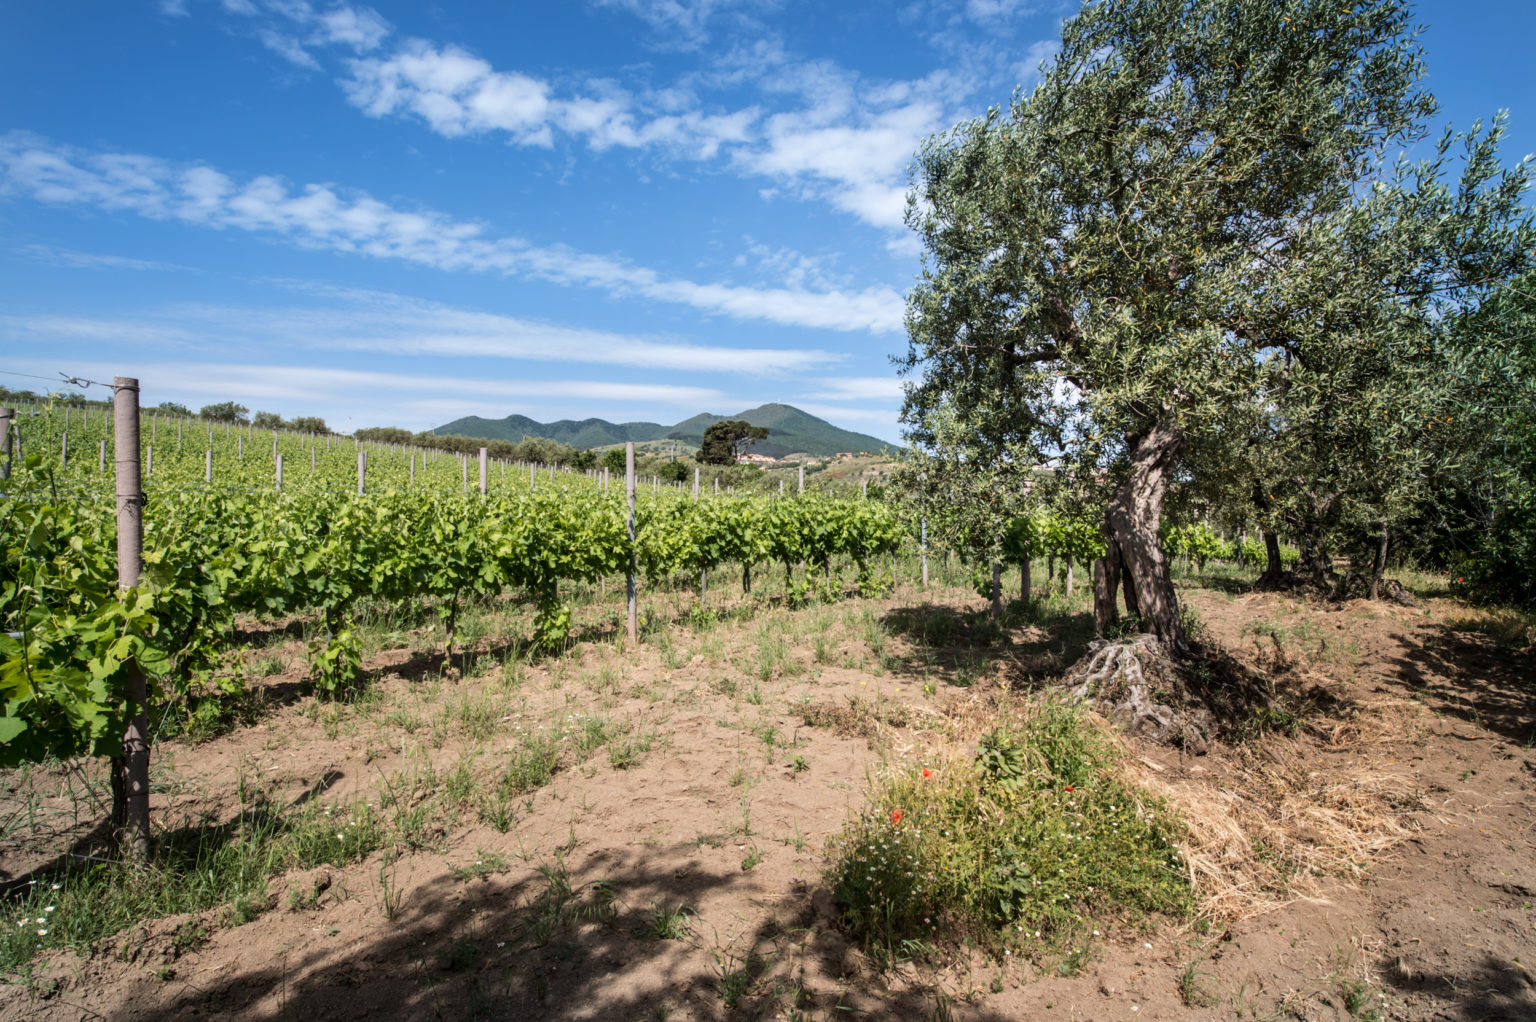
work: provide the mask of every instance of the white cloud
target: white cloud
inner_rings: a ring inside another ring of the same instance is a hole
[[[350,101],[370,117],[381,117],[408,110],[426,121],[433,130],[448,137],[497,130],[509,132],[525,143],[548,144],[547,118],[550,106],[547,85],[522,74],[495,72],[488,63],[456,47],[437,49],[415,40],[407,48],[388,58],[352,61],[352,78],[343,84]]]
[[[367,52],[377,48],[392,30],[388,22],[371,9],[347,7],[342,5],[318,16],[314,22],[318,35],[328,43],[347,45],[359,52]]]
[[[585,94],[557,97],[550,83],[515,71],[497,71],[486,61],[457,46],[438,47],[413,39],[387,58],[356,59],[349,64],[351,77],[341,82],[350,102],[371,117],[414,115],[445,138],[505,131],[517,144],[549,146],[556,130],[585,141],[596,152],[613,147],[665,149],[698,159],[713,159],[722,145],[743,142],[761,114],[755,108],[710,114],[698,108],[698,99],[681,90],[665,90],[641,99],[609,80],[588,80]]]
[[[905,172],[923,138],[947,124],[942,106],[934,100],[919,98],[879,112],[862,112],[834,123],[822,110],[774,115],[767,120],[766,145],[737,153],[738,162],[755,172],[800,184],[804,190],[820,192],[836,207],[878,227],[897,228],[903,225],[906,196]]]
[[[704,312],[789,325],[849,331],[893,332],[902,328],[903,297],[887,285],[857,291],[751,287],[671,278],[616,258],[587,254],[561,246],[538,246],[518,237],[492,237],[483,224],[455,220],[433,209],[398,209],[361,192],[342,193],[326,183],[292,187],[276,177],[260,176],[240,182],[208,166],[180,164],[138,154],[90,152],[56,144],[27,133],[0,134],[0,193],[21,194],[43,202],[93,207],[218,229],[231,228],[281,236],[302,247],[400,260],[445,271],[494,272],[597,288],[618,296],[632,295],[690,306]]]

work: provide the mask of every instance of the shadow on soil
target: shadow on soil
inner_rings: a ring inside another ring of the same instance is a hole
[[[925,988],[883,991],[879,979],[862,970],[858,956],[832,924],[830,896],[801,886],[776,904],[767,924],[731,939],[693,918],[674,940],[657,936],[656,908],[694,905],[712,888],[750,882],[743,874],[649,868],[647,859],[676,862],[674,850],[599,854],[569,872],[557,859],[516,882],[499,877],[466,881],[444,876],[399,888],[400,910],[383,939],[353,946],[345,933],[335,933],[319,950],[277,955],[208,985],[166,983],[167,996],[150,1010],[155,1018],[240,1017],[259,1012],[285,1019],[658,1019],[683,1009],[693,1018],[760,1018],[802,1012],[828,1017],[933,1018],[939,995]],[[143,1012],[108,1015],[115,1022],[144,1017]],[[980,1022],[1002,1022],[1002,1016],[982,1013]],[[808,978],[803,965],[809,959],[818,978]],[[709,965],[692,948],[707,952]]]
[[[1418,694],[1431,700],[1435,709],[1493,731],[1514,742],[1524,745],[1536,742],[1536,655],[1503,647],[1482,635],[1450,631],[1430,636],[1416,644],[1407,641],[1402,655],[1394,659],[1402,680]]]
[[[1430,972],[1405,978],[1389,966],[1381,970],[1384,982],[1403,994],[1427,994],[1448,1003],[1447,1017],[1472,1022],[1511,1022],[1536,1018],[1536,985],[1529,971],[1519,963],[1498,955],[1488,954],[1472,974],[1443,975]]]

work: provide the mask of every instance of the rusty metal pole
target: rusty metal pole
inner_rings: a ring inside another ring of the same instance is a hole
[[[139,425],[139,384],[136,378],[114,377],[114,432],[117,527],[118,587],[121,592],[138,586],[142,572],[142,539],[144,498],[140,473]],[[148,860],[150,848],[149,813],[149,760],[147,694],[144,677],[136,661],[130,660],[123,665],[127,680],[127,698],[130,717],[123,745],[124,822],[127,847],[132,857],[141,863]]]

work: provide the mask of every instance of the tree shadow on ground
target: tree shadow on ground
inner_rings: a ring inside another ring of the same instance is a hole
[[[829,894],[801,885],[771,905],[765,923],[731,938],[692,916],[674,940],[660,937],[657,910],[697,904],[715,888],[751,882],[743,873],[674,867],[681,845],[657,851],[604,851],[569,872],[559,858],[513,876],[464,880],[445,874],[399,890],[399,912],[378,937],[352,944],[344,934],[228,972],[212,982],[167,983],[157,1004],[107,1015],[109,1019],[233,1017],[259,1013],[299,1019],[656,1019],[682,1009],[693,1018],[762,1018],[801,1012],[823,1017],[932,1018],[937,994],[920,986],[887,992],[834,925]],[[980,1013],[979,1022],[1003,1022],[997,1014]],[[672,864],[660,869],[647,865],[648,859]]]
[[[1402,654],[1393,660],[1404,683],[1431,703],[1433,708],[1495,732],[1521,745],[1536,742],[1536,654],[1505,647],[1480,634],[1447,631],[1430,635],[1417,642],[1407,636]]]
[[[1426,994],[1448,1003],[1444,1017],[1476,1022],[1514,1022],[1536,1018],[1536,982],[1529,971],[1517,961],[1489,953],[1472,973],[1451,975],[1432,972],[1415,972],[1407,977],[1392,963],[1383,963],[1380,973],[1386,984],[1403,994]]]
[[[1011,686],[1028,687],[1055,676],[1086,653],[1088,642],[1094,637],[1091,613],[1049,608],[1044,601],[1013,601],[1007,605],[1000,620],[994,621],[986,609],[965,609],[933,603],[893,608],[881,618],[881,625],[888,631],[909,641],[913,655],[897,658],[889,665],[893,672],[913,678],[937,677],[951,686],[968,687],[991,664],[1000,660],[1006,663],[1005,676]]]

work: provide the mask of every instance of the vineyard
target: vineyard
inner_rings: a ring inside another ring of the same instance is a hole
[[[750,591],[754,567],[780,564],[787,596],[801,601],[812,586],[834,587],[834,563],[853,567],[862,592],[890,584],[876,562],[892,554],[903,537],[893,514],[879,503],[799,495],[790,499],[687,495],[656,483],[636,500],[634,541],[627,532],[625,498],[603,473],[556,472],[553,467],[490,465],[484,488],[467,493],[469,459],[354,445],[332,437],[262,436],[195,423],[199,450],[185,442],[188,422],[169,424],[162,442],[156,421],[147,422],[146,477],[143,584],[120,595],[116,587],[115,509],[104,467],[113,463],[109,440],[79,422],[75,442],[94,443],[97,459],[68,461],[68,409],[22,420],[20,469],[12,479],[4,526],[6,714],[0,726],[4,764],[106,752],[122,738],[123,700],[118,667],[132,657],[159,682],[162,693],[197,708],[202,690],[239,684],[217,672],[238,615],[269,620],[310,613],[322,621],[326,640],[313,649],[314,685],[329,695],[343,694],[358,674],[359,655],[350,620],[355,607],[429,602],[442,620],[444,660],[453,657],[456,619],[464,603],[510,596],[536,608],[529,648],[557,652],[568,641],[569,619],[561,586],[622,583],[633,562],[644,585],[684,576],[699,579],[702,606],[709,573],[730,564]],[[300,465],[276,487],[278,465]],[[26,452],[39,447],[60,454],[51,458]]]

